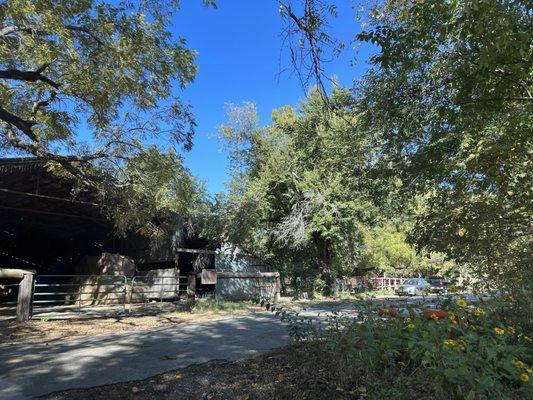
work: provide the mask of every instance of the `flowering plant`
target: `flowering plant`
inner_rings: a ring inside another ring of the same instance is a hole
[[[286,317],[293,332],[299,332],[294,338],[299,341],[314,343],[323,348],[325,358],[336,357],[337,370],[348,374],[363,369],[381,374],[387,371],[397,376],[404,376],[408,379],[417,376],[435,383],[440,391],[457,399],[533,398],[533,386],[530,380],[532,374],[533,354],[530,338],[519,325],[510,325],[505,319],[505,307],[513,307],[512,301],[470,304],[464,298],[454,302],[450,300],[437,311],[416,312],[416,305],[406,313],[397,308],[394,312],[370,302],[358,302],[357,317],[335,315],[324,321]]]

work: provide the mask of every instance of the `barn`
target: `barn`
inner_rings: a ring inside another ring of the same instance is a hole
[[[33,300],[36,304],[46,305],[88,303],[92,305],[113,302],[123,302],[176,300],[188,296],[216,296],[239,299],[272,292],[273,283],[279,275],[268,265],[227,244],[223,245],[188,233],[184,228],[169,233],[166,245],[154,252],[148,240],[132,233],[124,237],[116,235],[112,224],[102,212],[97,194],[87,189],[81,190],[70,180],[50,172],[43,160],[36,158],[1,158],[0,163],[0,271],[0,302],[14,302],[17,295],[19,273],[14,279],[5,271],[14,269],[32,272],[35,276]],[[61,290],[55,292],[51,289],[57,287]]]

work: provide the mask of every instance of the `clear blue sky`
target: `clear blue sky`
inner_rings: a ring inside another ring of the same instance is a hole
[[[225,121],[225,104],[254,101],[258,107],[261,124],[269,124],[272,109],[288,104],[294,105],[306,95],[291,67],[287,52],[283,50],[282,37],[283,20],[278,13],[278,3],[274,0],[218,0],[218,9],[202,8],[200,0],[182,1],[182,9],[174,16],[173,33],[187,39],[189,47],[198,51],[197,62],[199,69],[196,79],[181,95],[182,99],[192,105],[198,125],[193,150],[185,154],[185,162],[192,172],[206,183],[207,190],[213,194],[223,189],[224,182],[228,180],[226,155],[220,151],[220,143],[216,137],[216,127]],[[332,33],[347,43],[345,51],[327,66],[329,76],[337,76],[342,86],[351,86],[354,80],[364,72],[369,48],[361,48],[356,51],[348,43],[359,29],[355,19],[355,11],[351,8],[352,0],[338,0],[339,17],[334,22]],[[349,63],[354,59],[358,60],[354,66]]]

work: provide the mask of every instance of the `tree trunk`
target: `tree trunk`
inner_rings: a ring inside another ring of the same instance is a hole
[[[317,252],[318,259],[317,278],[326,281],[326,289],[325,287],[326,294],[332,294],[334,284],[333,271],[333,267],[332,244],[330,239],[324,238],[316,231],[313,235],[313,241],[315,245]]]

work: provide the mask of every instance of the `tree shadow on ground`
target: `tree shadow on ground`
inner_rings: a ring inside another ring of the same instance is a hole
[[[0,398],[6,398],[15,393],[31,396],[37,396],[55,391],[73,388],[86,388],[116,382],[143,379],[174,369],[215,359],[230,360],[254,356],[272,348],[280,347],[289,341],[285,326],[272,314],[262,313],[251,316],[246,316],[192,325],[171,325],[160,328],[99,335],[72,340],[35,344],[0,345],[0,378],[3,382],[0,392]]]

